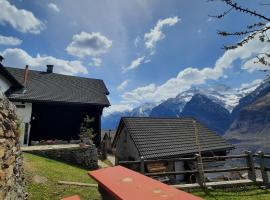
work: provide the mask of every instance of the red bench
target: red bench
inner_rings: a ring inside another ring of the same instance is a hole
[[[106,168],[89,172],[89,175],[97,181],[99,185],[99,189],[103,198],[103,199],[118,200],[180,200],[203,200],[200,198],[195,196],[177,189],[145,176],[141,174],[123,167],[121,166],[117,166],[115,167]]]

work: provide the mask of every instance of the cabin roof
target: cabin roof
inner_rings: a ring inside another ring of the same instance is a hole
[[[114,142],[114,146],[115,146],[120,133],[123,127],[125,127],[129,133],[135,145],[139,152],[139,154],[145,158],[156,158],[180,156],[193,154],[198,153],[198,145],[196,144],[200,144],[201,150],[203,152],[223,150],[229,150],[235,148],[226,142],[224,138],[214,132],[196,120],[192,118],[162,118],[140,117],[123,117],[120,121]],[[197,129],[198,135],[198,143],[196,141],[195,130]]]
[[[10,82],[13,86],[13,87],[17,88],[21,88],[24,86],[8,71],[0,62],[0,74],[2,74],[9,82],[10,80]]]
[[[21,90],[17,90],[13,91],[7,95],[10,100],[15,101],[38,102],[50,102],[69,103],[88,104],[92,104],[106,106],[110,105],[106,95],[110,94],[109,93],[103,81],[98,79],[87,78],[72,76],[65,75],[54,73],[50,73],[39,71],[29,70],[27,82],[25,86]],[[8,72],[19,82],[22,83],[24,75],[24,69],[13,68],[9,67],[5,67]]]

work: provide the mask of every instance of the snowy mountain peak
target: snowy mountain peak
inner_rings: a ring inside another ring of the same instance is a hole
[[[193,87],[188,90],[183,92],[178,95],[177,96],[174,100],[176,99],[180,102],[181,102],[182,109],[178,110],[181,112],[187,102],[189,102],[194,95],[197,94],[203,94],[214,102],[222,106],[228,110],[230,113],[236,105],[238,105],[240,99],[253,91],[261,84],[261,80],[255,80],[250,84],[246,84],[242,85],[239,89],[234,89],[224,84],[214,84],[207,87]],[[170,101],[174,101],[171,98]]]
[[[180,116],[187,103],[190,102],[193,96],[198,94],[202,95],[231,112],[239,103],[240,99],[248,95],[252,95],[258,92],[264,88],[270,85],[270,81],[269,80],[265,82],[261,83],[261,80],[256,80],[249,84],[243,84],[240,88],[234,89],[227,86],[223,84],[214,84],[206,86],[200,87],[193,87],[188,90],[184,91],[179,94],[174,98],[170,98],[162,102],[158,103],[145,103],[131,110],[127,110],[120,112],[115,112],[103,117],[103,128],[108,128],[115,127],[121,117],[125,116],[130,117],[149,117],[147,116],[164,117],[170,116],[178,117]]]
[[[157,103],[144,103],[146,104],[142,104],[141,106],[135,108],[130,112],[129,116],[132,117],[145,117],[150,115],[150,113],[155,106],[157,106]]]

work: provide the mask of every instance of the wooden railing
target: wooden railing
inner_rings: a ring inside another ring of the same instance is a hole
[[[267,172],[270,171],[270,167],[266,165],[266,161],[270,159],[270,155],[265,155],[262,151],[254,154],[248,151],[243,154],[237,155],[220,156],[206,157],[200,157],[199,153],[192,157],[186,158],[177,158],[148,160],[141,157],[141,159],[136,161],[119,161],[118,164],[129,168],[135,165],[139,168],[140,173],[150,177],[160,177],[172,175],[194,174],[197,178],[197,183],[202,187],[204,187],[206,182],[205,178],[205,174],[208,173],[234,172],[247,171],[248,173],[248,179],[255,183],[258,180],[256,176],[256,170],[260,170],[262,179],[262,185],[269,187],[269,178]],[[151,163],[174,163],[181,161],[190,161],[195,163],[196,169],[191,170],[175,171],[164,172],[150,173],[145,173],[145,168],[146,164]],[[203,169],[204,162],[219,161],[224,161],[230,159],[245,159],[245,166],[239,167],[235,167],[219,169]],[[200,163],[202,159],[203,163]],[[258,162],[254,161],[258,159]]]

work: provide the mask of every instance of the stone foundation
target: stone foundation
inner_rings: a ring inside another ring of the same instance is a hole
[[[19,139],[19,134],[17,119],[15,112],[15,106],[11,103],[5,98],[0,94],[0,123],[1,121],[0,128],[0,200],[21,200],[25,199],[26,192],[25,191],[25,184],[23,168],[23,162]]]
[[[27,152],[57,160],[65,162],[69,164],[71,164],[76,165],[89,170],[97,169],[98,167],[98,157],[97,150],[95,146],[96,145],[86,145],[83,147],[78,146],[80,145],[75,145],[68,147],[70,145],[47,145],[48,148],[44,148],[44,146],[40,146],[40,149],[36,148],[39,146],[34,146],[34,150],[31,150],[31,147],[29,147],[29,150],[26,150]]]

